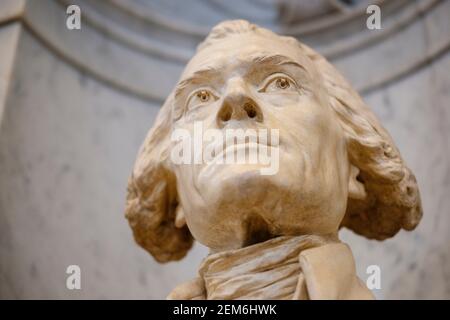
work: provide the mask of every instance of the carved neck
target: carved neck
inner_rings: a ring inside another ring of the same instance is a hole
[[[209,255],[219,254],[226,252],[235,252],[239,250],[243,250],[249,248],[249,250],[255,250],[260,246],[265,243],[277,242],[279,238],[295,238],[304,240],[309,239],[315,240],[320,239],[323,241],[323,244],[328,243],[336,243],[340,242],[337,230],[336,232],[328,234],[321,235],[317,234],[295,235],[291,235],[273,236],[262,239],[259,241],[251,243],[244,243],[240,248],[228,249],[224,249],[224,250],[209,248]]]
[[[296,287],[301,270],[299,264],[299,255],[304,250],[319,247],[331,243],[339,242],[336,234],[325,236],[312,235],[294,236],[281,236],[263,242],[238,249],[225,251],[209,255],[202,263],[199,269],[199,275],[204,281],[207,299],[251,299],[259,297],[265,299],[290,299],[296,291]]]

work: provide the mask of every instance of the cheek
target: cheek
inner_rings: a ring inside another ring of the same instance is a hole
[[[291,144],[302,147],[302,149],[315,149],[316,146],[320,146],[330,135],[328,131],[329,116],[324,108],[312,99],[304,96],[285,97],[274,100],[271,104],[265,103],[264,106],[265,119],[267,124],[270,128],[279,129],[281,134],[280,140],[285,142],[288,146]],[[271,99],[266,102],[271,102]]]
[[[201,209],[204,208],[204,204],[201,198],[197,192],[193,184],[193,177],[194,177],[191,166],[180,166],[176,168],[175,172],[177,180],[177,191],[180,203],[181,203],[186,219],[189,228],[195,228],[198,223],[198,220],[201,215]]]
[[[288,162],[296,158],[301,165],[303,158],[304,165],[300,168],[301,174],[305,179],[321,180],[325,189],[339,188],[345,190],[345,175],[348,170],[348,161],[344,134],[332,110],[328,109],[328,106],[323,106],[311,98],[307,98],[300,97],[296,102],[288,103],[288,100],[284,100],[285,105],[280,108],[271,107],[266,109],[268,125],[272,128],[276,128],[280,129],[280,144],[286,152],[286,154],[280,154],[280,161],[285,162],[283,159]],[[299,159],[300,155],[304,156]]]
[[[188,200],[190,196],[190,193],[193,188],[189,185],[190,183],[190,170],[184,165],[177,165],[174,169],[175,175],[177,180],[177,184],[178,196],[179,196],[181,201],[184,205],[189,204]]]
[[[292,92],[290,93],[277,94],[271,93],[261,94],[257,102],[262,105],[266,105],[269,109],[274,108],[278,109],[279,108],[285,108],[289,106],[293,106],[301,104],[302,96],[297,92]],[[282,110],[277,110],[278,112],[282,112]]]
[[[192,123],[198,121],[204,121],[211,117],[216,115],[218,111],[219,105],[218,106],[218,101],[215,102],[208,105],[198,107],[185,113],[184,117],[184,121],[187,123]]]

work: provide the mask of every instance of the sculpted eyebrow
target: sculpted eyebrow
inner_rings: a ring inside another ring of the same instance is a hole
[[[186,78],[182,80],[176,85],[175,90],[175,98],[179,97],[188,86],[200,80],[205,79],[213,78],[217,76],[221,73],[220,68],[212,67],[211,66],[195,71],[193,74]]]
[[[261,65],[291,65],[299,68],[303,71],[308,74],[308,72],[304,66],[290,58],[286,56],[277,54],[261,54],[250,58],[253,63],[258,65],[257,68],[261,67]]]

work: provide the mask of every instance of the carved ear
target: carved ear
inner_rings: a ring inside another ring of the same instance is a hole
[[[358,176],[360,172],[360,171],[357,167],[352,164],[350,164],[349,180],[348,187],[348,197],[352,199],[362,200],[366,198],[368,196],[367,195],[364,184],[358,180]]]
[[[126,210],[125,214],[133,231],[136,242],[146,250],[159,262],[166,262],[183,258],[191,247],[193,242],[192,236],[186,225],[179,222],[177,227],[175,221],[178,206],[176,186],[176,179],[168,164],[170,151],[170,139],[172,124],[172,104],[173,98],[171,94],[161,109],[154,124],[141,147],[130,178],[128,184]]]

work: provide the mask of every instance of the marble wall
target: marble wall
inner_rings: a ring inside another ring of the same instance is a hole
[[[175,0],[133,1],[63,0],[2,0],[0,8],[0,298],[41,298],[45,299],[114,298],[162,299],[177,284],[194,276],[199,263],[206,254],[206,248],[197,244],[183,261],[159,265],[133,242],[131,231],[123,215],[126,182],[138,149],[164,98],[176,82],[183,67],[211,26],[224,19],[245,18],[279,32],[297,37],[325,54],[354,84],[391,134],[419,182],[424,210],[423,220],[414,232],[400,232],[396,237],[382,242],[366,240],[346,230],[341,230],[341,238],[352,246],[361,279],[367,279],[366,267],[373,264],[380,265],[382,274],[381,289],[373,292],[380,299],[450,299],[450,120],[450,0],[376,1],[382,9],[382,30],[368,30],[365,26],[367,0],[350,7],[332,6],[321,0],[322,6],[299,11],[298,17],[292,9],[289,17],[271,0],[224,1],[214,0],[179,1]],[[82,30],[68,30],[65,25],[66,5],[77,2],[82,12]],[[66,289],[66,267],[72,264],[80,265],[82,272],[82,290]]]

